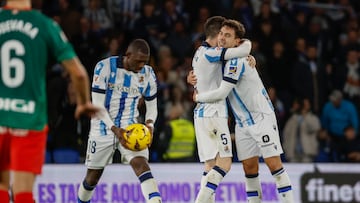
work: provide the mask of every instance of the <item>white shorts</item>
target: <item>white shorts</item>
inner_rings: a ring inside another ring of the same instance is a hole
[[[263,114],[263,119],[257,122],[255,125],[243,127],[235,126],[235,141],[238,158],[239,160],[243,160],[257,156],[261,156],[264,158],[266,158],[274,156],[278,156],[283,153],[283,150],[280,141],[279,133],[276,119],[275,114]]]
[[[203,162],[214,159],[219,152],[219,157],[232,157],[232,143],[229,131],[227,118],[217,118],[219,117],[212,118],[208,117],[204,118],[195,117],[194,120],[194,124],[195,128],[197,145],[199,158],[201,162]]]
[[[92,169],[103,169],[106,165],[111,164],[114,153],[116,149],[119,149],[121,156],[121,162],[127,164],[135,157],[143,157],[148,159],[149,155],[148,148],[141,151],[133,151],[125,149],[119,142],[117,138],[113,134],[109,134],[105,136],[93,135],[90,134],[88,141],[87,151],[85,165],[86,163],[87,168]]]

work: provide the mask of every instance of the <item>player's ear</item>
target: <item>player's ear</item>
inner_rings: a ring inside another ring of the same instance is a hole
[[[235,39],[236,43],[237,46],[241,44],[241,42],[242,42],[240,38],[237,38]]]

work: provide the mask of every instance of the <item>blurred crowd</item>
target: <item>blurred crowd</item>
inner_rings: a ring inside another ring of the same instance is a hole
[[[150,43],[152,59],[149,63],[154,67],[158,80],[158,106],[159,112],[153,145],[151,147],[151,162],[173,161],[165,154],[172,142],[171,135],[180,128],[170,121],[182,119],[192,121],[192,112],[194,105],[192,98],[193,88],[186,83],[186,76],[191,67],[192,55],[203,39],[203,25],[207,18],[214,15],[220,15],[240,21],[246,27],[246,37],[252,41],[252,55],[256,58],[258,71],[269,93],[277,115],[284,151],[284,160],[291,162],[360,162],[359,116],[360,108],[360,1],[355,0],[197,0],[71,0],[32,0],[35,7],[58,22],[73,45],[79,57],[85,66],[91,79],[96,62],[108,56],[123,54],[129,42],[135,38],[144,38]],[[61,163],[54,154],[59,149],[70,149],[78,153],[78,162],[82,162],[84,158],[89,123],[88,119],[73,120],[75,100],[67,74],[59,64],[50,63],[48,72],[49,118],[48,163]],[[196,147],[189,147],[190,155],[185,161],[196,161]],[[183,129],[187,133],[193,126],[189,124]]]

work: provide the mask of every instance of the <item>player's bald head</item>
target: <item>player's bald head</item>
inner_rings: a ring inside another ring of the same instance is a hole
[[[126,53],[141,53],[145,55],[150,55],[150,48],[148,44],[145,40],[141,39],[134,39],[129,45]]]
[[[213,16],[209,18],[208,18],[205,23],[204,26],[204,30],[206,38],[212,38],[216,37],[219,33],[223,22],[227,19],[221,16]]]

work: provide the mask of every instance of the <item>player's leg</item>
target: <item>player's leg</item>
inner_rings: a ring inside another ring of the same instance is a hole
[[[245,183],[246,189],[247,199],[249,203],[260,203],[262,196],[262,191],[258,173],[259,169],[259,165],[258,161],[260,152],[255,140],[250,133],[250,127],[241,127],[237,125],[235,127],[235,142],[237,151],[238,159],[242,162],[243,168],[245,175]]]
[[[283,166],[280,156],[283,152],[282,146],[281,146],[279,134],[275,115],[269,115],[265,116],[262,122],[257,126],[256,132],[259,132],[257,142],[258,140],[260,150],[265,162],[272,174],[275,180],[281,202],[286,203],[293,203],[294,201],[293,193],[292,189],[291,182],[288,175]]]
[[[206,187],[206,185],[208,181],[208,177],[207,175],[209,172],[215,165],[216,164],[215,159],[211,159],[213,160],[208,160],[204,162],[204,169],[203,174],[201,178],[200,185],[200,189]],[[210,203],[215,203],[215,193],[213,193],[213,194],[208,201]]]
[[[232,161],[232,157],[221,157],[217,156],[216,160],[216,164],[208,171],[206,175],[202,177],[200,190],[195,201],[197,203],[210,203],[215,202],[215,193],[218,186],[225,176],[230,169]]]
[[[201,133],[204,135],[198,135],[203,137],[203,139],[196,140],[203,146],[202,150],[205,155],[205,160],[214,159],[213,156],[214,150],[216,154],[215,159],[215,165],[210,169],[205,177],[204,184],[202,185],[195,201],[196,203],[209,202],[214,198],[213,194],[214,194],[218,186],[225,176],[231,167],[232,159],[232,146],[230,134],[227,125],[227,118],[205,118],[198,121],[200,122],[204,122],[197,126],[202,126],[202,129],[208,130]]]
[[[89,203],[92,197],[94,190],[100,179],[104,170],[105,169],[87,169],[87,172],[85,177],[83,181],[80,185],[78,191],[78,203]]]
[[[148,163],[149,152],[148,148],[141,151],[133,151],[126,149],[122,146],[120,144],[119,149],[122,156],[121,158],[122,163],[126,164],[130,164],[136,176],[138,177],[144,198],[145,198],[147,203],[161,203],[162,201],[161,197],[156,180],[155,179],[152,174],[151,170]]]
[[[259,178],[259,172],[258,174],[259,168],[259,164],[258,160],[259,158],[258,156],[243,160],[242,161],[243,168],[245,175],[245,181],[247,198],[249,203],[260,203],[262,194],[260,181]]]
[[[211,127],[210,123],[209,118],[201,118],[195,117],[194,120],[194,125],[195,129],[197,146],[198,154],[200,161],[204,163],[204,170],[202,173],[202,175],[200,183],[200,188],[199,192],[197,196],[199,196],[206,186],[207,182],[208,182],[207,177],[208,172],[216,165],[215,159],[218,152],[215,149],[217,148],[217,144],[214,138],[216,136],[212,133],[209,133],[210,125]],[[209,203],[213,203],[215,198],[215,194],[213,191],[211,196],[208,200]],[[210,137],[209,134],[213,134]]]
[[[277,188],[281,202],[286,203],[293,203],[294,201],[293,193],[290,179],[287,173],[282,164],[282,162],[280,156],[274,156],[272,157],[264,158],[264,160],[272,174],[275,180]]]
[[[118,144],[114,142],[113,135],[108,135],[105,137],[98,139],[98,136],[93,136],[90,134],[89,136],[86,157],[85,165],[87,166],[87,171],[86,175],[84,179],[80,185],[78,191],[78,203],[89,203],[91,199],[97,184],[101,177],[104,169],[106,165],[112,162],[112,158],[115,150],[114,146]]]
[[[11,137],[10,168],[13,173],[12,189],[14,197],[14,203],[33,203],[34,201],[32,192],[36,177],[36,175],[41,173],[41,172],[45,157],[44,154],[45,154],[47,131],[46,127],[43,131],[33,131],[14,129],[9,130]]]
[[[132,167],[135,174],[138,178],[139,179],[142,191],[147,203],[161,203],[162,201],[160,193],[158,188],[157,183],[152,174],[147,160],[145,157],[141,156],[137,156],[133,158],[132,158],[130,162],[131,167]]]
[[[10,175],[9,171],[10,157],[10,134],[8,133],[7,132],[6,128],[0,127],[0,202],[9,202],[9,192],[8,194],[9,187]]]

